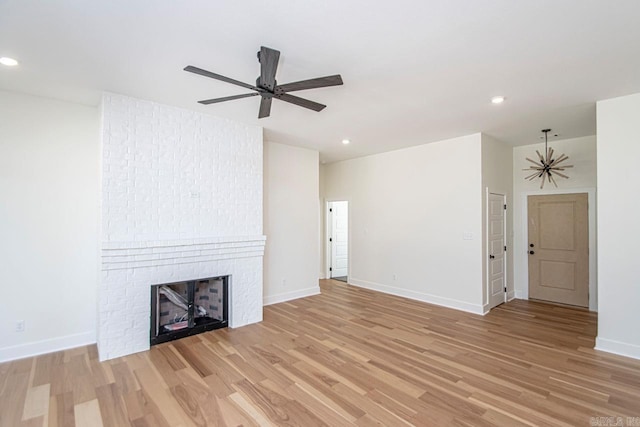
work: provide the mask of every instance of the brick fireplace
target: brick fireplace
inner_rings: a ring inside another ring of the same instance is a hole
[[[101,193],[102,231],[101,268],[98,295],[98,324],[97,339],[100,359],[105,360],[149,349],[150,330],[150,289],[153,285],[229,275],[229,327],[238,327],[262,320],[262,266],[265,242],[262,230],[262,129],[236,123],[195,112],[112,94],[104,94],[102,105],[102,184]]]

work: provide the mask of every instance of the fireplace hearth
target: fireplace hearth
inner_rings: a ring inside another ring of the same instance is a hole
[[[228,296],[229,276],[222,276],[174,283],[155,285],[151,286],[151,312],[150,345],[153,345],[173,340],[228,326]]]

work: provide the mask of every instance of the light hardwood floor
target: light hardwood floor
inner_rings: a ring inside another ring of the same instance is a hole
[[[597,316],[585,310],[517,300],[498,307],[483,317],[353,287],[337,281],[321,281],[321,295],[265,307],[263,323],[232,330],[220,330],[153,347],[150,351],[99,363],[95,346],[86,347],[0,364],[0,426],[115,426],[296,425],[300,426],[383,425],[469,425],[519,425],[588,426],[593,416],[640,417],[640,361],[593,351]]]

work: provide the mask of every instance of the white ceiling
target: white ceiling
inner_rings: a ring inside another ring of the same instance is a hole
[[[267,140],[318,149],[324,162],[350,158],[482,131],[516,146],[537,142],[542,128],[551,127],[564,138],[595,134],[595,101],[640,92],[640,0],[397,0],[389,2],[356,0],[297,1],[291,0],[108,0],[0,0],[0,56],[14,57],[22,63],[15,69],[0,67],[0,88],[95,105],[104,90],[183,107],[264,127]],[[203,107],[196,100],[245,93],[244,89],[182,71],[186,65],[192,65],[252,84],[260,72],[256,54],[261,45],[281,50],[277,80],[281,83],[340,73],[345,85],[295,93],[329,106],[319,113],[275,100],[270,118],[257,120],[259,96]],[[494,106],[489,101],[494,94],[508,97],[504,105]],[[351,138],[351,145],[341,145],[342,138]]]

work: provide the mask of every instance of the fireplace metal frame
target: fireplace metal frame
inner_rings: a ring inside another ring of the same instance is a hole
[[[179,282],[153,285],[151,287],[150,346],[213,330],[228,327],[229,320],[229,294],[228,292],[230,276],[219,276],[215,277]],[[187,305],[188,325],[186,328],[174,331],[159,333],[158,329],[160,328],[159,322],[158,303],[158,288],[161,286],[170,286],[180,284],[187,284]],[[214,279],[222,280],[223,306],[223,320],[198,324],[195,314],[195,288],[198,281],[203,280],[216,280]]]

